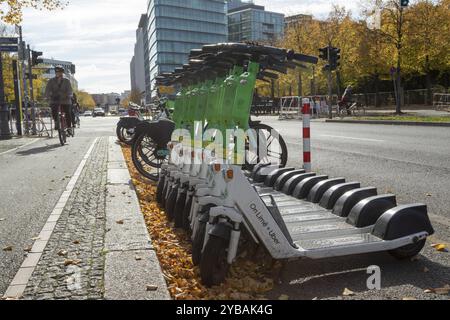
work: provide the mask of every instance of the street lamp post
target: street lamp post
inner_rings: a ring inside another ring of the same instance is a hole
[[[28,136],[30,130],[29,126],[29,122],[28,115],[29,114],[28,105],[29,100],[28,93],[28,89],[26,75],[26,70],[25,59],[26,61],[25,53],[26,49],[25,44],[24,40],[23,42],[22,26],[17,26],[17,28],[19,35],[19,60],[21,72],[21,75],[23,83],[23,92],[25,115],[25,132]]]
[[[5,100],[5,94],[3,82],[3,65],[1,51],[0,53],[0,84],[1,82],[0,91],[0,140],[7,140],[12,138],[11,132],[9,127],[9,123],[8,119],[9,115],[8,107]]]

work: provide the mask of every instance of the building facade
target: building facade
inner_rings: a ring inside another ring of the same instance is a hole
[[[133,56],[130,63],[130,71],[131,89],[137,88],[136,87],[136,80],[135,63],[135,57]]]
[[[146,79],[145,48],[146,40],[145,42],[146,34],[147,18],[146,14],[142,14],[140,19],[138,27],[136,31],[136,41],[134,49],[134,55],[132,61],[130,65],[131,77],[131,89],[139,91],[141,93],[145,94],[146,86]]]
[[[226,7],[225,0],[197,0],[193,1],[177,0],[148,0],[148,58],[150,74],[150,89],[153,96],[156,95],[154,80],[157,75],[163,73],[170,72],[188,62],[189,53],[191,49],[201,48],[204,44],[218,43],[227,41],[227,28]]]
[[[229,36],[228,38],[230,42],[257,41],[269,43],[282,37],[284,33],[284,14],[266,11],[264,6],[255,5],[251,2],[243,2],[239,5],[234,1],[228,9],[228,28]]]
[[[108,93],[106,94],[91,94],[92,97],[96,104],[103,108],[108,109],[108,106],[116,105],[117,103],[116,99],[121,99],[121,95],[117,93]]]
[[[285,18],[285,26],[286,30],[288,28],[296,27],[303,24],[308,23],[312,21],[313,17],[312,15],[298,14],[297,15],[289,16]]]

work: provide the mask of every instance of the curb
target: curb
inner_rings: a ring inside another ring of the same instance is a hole
[[[364,124],[368,124],[389,125],[393,125],[416,126],[439,127],[450,127],[450,123],[447,123],[443,122],[444,123],[436,122],[423,122],[401,121],[396,121],[374,120],[333,120],[327,119],[329,120],[325,120],[325,122],[330,123],[341,123]]]
[[[105,289],[104,298],[108,300],[170,300],[171,298],[157,257],[151,242],[140,207],[136,192],[131,182],[131,178],[120,146],[116,142],[116,137],[110,137],[108,145],[108,165],[106,193],[106,220],[107,232],[105,238],[105,272],[104,285]]]

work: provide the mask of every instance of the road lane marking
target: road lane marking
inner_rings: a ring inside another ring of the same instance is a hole
[[[29,253],[11,282],[3,297],[6,298],[20,298],[23,294],[30,279],[45,249],[57,223],[78,180],[99,138],[97,137],[93,142],[77,168],[67,186],[47,220],[38,237],[35,241],[33,245],[30,253]]]
[[[4,152],[0,153],[0,156],[5,154],[13,152],[25,147],[34,143],[38,141],[39,140],[41,139],[38,138],[36,138],[31,141],[23,145],[9,150]]]
[[[370,139],[366,138],[358,138],[345,136],[329,135],[319,135],[322,137],[338,138],[342,139],[357,140],[362,141],[379,142],[385,142],[385,140]]]

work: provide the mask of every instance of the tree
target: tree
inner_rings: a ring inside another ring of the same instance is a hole
[[[141,103],[142,98],[142,94],[139,90],[135,89],[133,89],[130,94],[129,97],[129,101],[130,101],[136,104],[140,105]]]
[[[122,107],[127,108],[128,108],[130,100],[129,101],[129,96],[124,99],[122,99],[121,104]]]
[[[23,9],[29,7],[41,10],[45,9],[49,10],[62,9],[69,3],[64,1],[58,0],[0,0],[0,20],[5,22],[9,24],[18,24],[22,21],[23,13]]]
[[[91,110],[95,108],[96,104],[94,100],[90,94],[82,90],[78,90],[80,91],[76,92],[77,97],[80,107],[84,109],[89,109]]]
[[[406,68],[412,72],[425,75],[425,85],[427,89],[427,101],[430,106],[432,103],[432,81],[431,74],[433,70],[443,70],[448,69],[449,63],[449,46],[448,41],[450,38],[450,30],[447,25],[450,18],[449,6],[450,1],[447,1],[447,9],[444,1],[434,3],[428,0],[418,2],[408,10],[408,17],[411,23],[407,26],[404,49],[405,51],[404,64]]]
[[[392,55],[388,51],[388,45],[389,43],[380,28],[381,24],[381,6],[382,0],[368,1],[362,8],[361,15],[364,19],[355,26],[356,28],[359,40],[357,49],[355,53],[354,62],[353,66],[356,72],[355,77],[361,81],[362,79],[366,100],[366,104],[368,104],[367,93],[370,85],[375,94],[375,106],[378,107],[380,102],[378,98],[380,79],[384,78],[388,79],[390,68],[392,65],[390,61]]]
[[[392,65],[395,65],[396,69],[395,73],[397,97],[396,110],[396,114],[402,114],[401,109],[403,93],[402,79],[403,57],[403,50],[405,34],[405,30],[409,21],[404,13],[410,9],[404,9],[401,5],[399,0],[372,0],[372,2],[376,8],[380,13],[380,27],[378,31],[381,37],[389,44],[387,47],[390,52],[389,57],[393,57]]]
[[[402,88],[401,82],[407,83],[411,79],[420,80],[429,90],[429,98],[434,79],[447,86],[450,70],[450,0],[414,0],[409,7],[401,9],[399,0],[362,0],[362,11],[357,15],[358,19],[353,18],[350,12],[341,7],[334,7],[326,20],[312,19],[287,28],[283,40],[277,45],[307,54],[318,55],[318,49],[330,44],[341,49],[341,65],[338,70],[343,86],[351,84],[367,93],[375,92],[375,105],[379,106],[378,92],[383,88],[387,89],[390,83],[390,68],[395,65],[397,71],[395,76],[398,87]],[[290,88],[305,94],[327,94],[326,75],[321,69],[326,62],[321,61],[316,68],[315,78],[310,70],[301,70],[303,74],[315,79],[311,84],[298,77],[298,71],[289,71],[288,75],[280,75],[279,85],[284,93]],[[258,92],[268,93],[273,90],[269,84],[259,84]],[[368,21],[373,16],[378,17],[372,26]],[[422,88],[420,81],[415,87]],[[396,112],[401,112],[401,108],[397,108]],[[332,89],[336,92],[335,83]],[[301,86],[301,90],[294,89]]]

